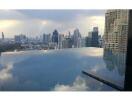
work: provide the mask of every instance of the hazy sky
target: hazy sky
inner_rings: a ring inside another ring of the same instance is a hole
[[[78,28],[83,36],[87,36],[89,30],[90,32],[94,26],[98,26],[99,28],[100,34],[103,34],[104,30],[105,10],[0,10],[0,32],[4,32],[6,38],[7,37],[14,37],[15,34],[25,34],[28,36],[38,36],[43,34],[44,33],[52,33],[54,29],[57,29],[60,34],[67,34],[70,30],[71,34],[75,28]],[[1,38],[1,34],[0,36]]]

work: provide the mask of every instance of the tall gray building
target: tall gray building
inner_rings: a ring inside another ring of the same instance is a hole
[[[99,47],[99,41],[98,37],[99,39],[98,32],[98,27],[93,27],[93,29],[91,39],[91,46],[94,47]]]
[[[64,35],[63,34],[59,34],[58,41],[58,45],[59,49],[62,49],[63,47]]]
[[[76,49],[77,48],[81,47],[81,35],[79,31],[79,29],[75,29],[74,31],[73,38],[73,45]]]
[[[25,35],[21,34],[22,35],[15,35],[14,39],[15,37],[15,42],[18,43],[26,43],[28,39],[27,38]]]
[[[88,33],[88,37],[86,37],[86,46],[89,47],[99,47],[99,37],[98,32],[99,34],[98,29],[98,27],[93,27],[93,30],[92,31]]]
[[[51,34],[43,34],[43,43],[48,45],[51,41]]]
[[[4,40],[4,33],[2,31],[2,40]]]
[[[52,38],[52,42],[57,44],[58,46],[59,35],[58,31],[56,29],[53,31]]]

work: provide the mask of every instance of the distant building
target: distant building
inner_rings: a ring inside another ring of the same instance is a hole
[[[74,31],[73,38],[73,45],[76,49],[77,48],[81,47],[81,35],[79,31],[79,29],[75,29]]]
[[[63,41],[62,43],[62,47],[65,48],[72,48],[72,39],[70,37],[66,37]]]
[[[50,43],[49,44],[49,49],[57,49],[58,47],[58,45],[56,43],[52,42]]]
[[[59,34],[58,43],[59,50],[60,49],[64,48],[63,47],[64,35],[63,34]]]
[[[103,47],[103,37],[102,39],[101,35],[98,36],[99,43],[99,47]]]
[[[98,32],[98,27],[93,27],[92,35],[91,40],[91,46],[94,47],[99,47]]]
[[[43,34],[43,43],[47,45],[51,42],[51,34]]]
[[[20,35],[15,35],[14,39],[15,37],[14,41],[15,40],[16,43],[23,43],[21,44],[26,43],[27,43],[27,39],[28,40],[26,36],[22,34]]]
[[[86,47],[91,47],[91,39],[88,35],[85,39],[86,43],[85,42]]]
[[[81,39],[81,47],[86,47],[86,38],[84,37],[82,38]]]
[[[92,32],[88,32],[88,35],[85,39],[86,43],[86,47],[91,47],[92,46],[91,43],[92,36]]]
[[[53,34],[52,35],[52,42],[57,44],[58,45],[59,34],[57,30],[54,30]]]
[[[92,31],[90,32],[88,32],[88,37],[91,38],[92,38]]]
[[[89,47],[99,47],[99,40],[98,31],[98,27],[93,27],[93,31],[92,31],[88,33],[88,37],[86,37],[86,46]]]
[[[4,33],[2,31],[2,40],[4,40]]]
[[[69,38],[71,38],[71,33],[69,32],[67,36]]]

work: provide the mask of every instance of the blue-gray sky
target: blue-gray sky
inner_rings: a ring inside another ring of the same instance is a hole
[[[5,33],[5,37],[12,37],[16,34],[25,34],[28,36],[38,36],[43,34],[44,33],[52,33],[54,29],[56,29],[58,30],[60,34],[65,34],[69,32],[69,30],[72,34],[75,28],[78,28],[83,36],[85,36],[87,35],[89,31],[91,31],[94,26],[98,26],[99,28],[100,34],[103,34],[104,30],[104,23],[105,17],[104,19],[105,14],[105,10],[0,10],[0,31]]]

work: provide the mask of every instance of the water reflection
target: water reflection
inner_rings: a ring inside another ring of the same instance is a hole
[[[12,64],[9,64],[7,65],[2,68],[1,67],[0,74],[0,82],[1,82],[11,79],[12,77],[11,71],[13,67]]]
[[[27,91],[33,91],[31,90],[42,91],[57,90],[61,91],[66,90],[72,91],[99,90],[113,90],[112,88],[102,83],[87,76],[82,74],[82,70],[85,69],[92,70],[93,72],[97,72],[102,69],[100,66],[106,67],[103,58],[103,49],[97,48],[81,48],[77,49],[57,50],[53,50],[45,52],[43,50],[35,51],[16,52],[8,53],[3,53],[0,58],[0,62],[1,66],[0,71],[0,90],[4,90]],[[107,72],[103,71],[105,72],[100,72],[106,74]]]
[[[114,91],[116,91],[116,89],[112,89],[114,88],[108,86],[105,84],[103,84],[103,83],[96,80],[83,74],[81,74],[81,75],[76,77],[76,78],[71,85],[67,84],[68,85],[60,84],[56,84],[54,88],[51,90],[58,91],[102,91],[100,90],[107,91],[111,91],[109,90]]]
[[[73,85],[68,85],[58,84],[54,86],[56,87],[52,90],[59,91],[84,91],[88,90],[88,87],[86,83],[86,79],[85,81],[82,77],[78,76],[72,84]]]
[[[0,90],[9,90],[4,87],[8,87],[7,83],[8,84],[9,84],[13,81],[13,77],[12,73],[13,65],[11,64],[6,64],[5,66],[1,66],[0,69]]]
[[[114,52],[114,53],[109,50],[104,49],[103,55],[101,56],[97,56],[99,57],[94,58],[94,64],[92,64],[92,66],[87,67],[89,68],[84,69],[84,71],[89,73],[100,78],[105,80],[118,86],[122,88],[124,87],[125,70],[125,68],[126,54],[124,53]],[[98,60],[96,59],[99,58]]]
[[[113,70],[117,69],[119,74],[122,76],[125,74],[125,68],[126,54],[124,53],[119,52],[113,53],[109,50],[106,50],[105,48],[103,58],[106,64],[106,66],[109,71],[113,71]]]

